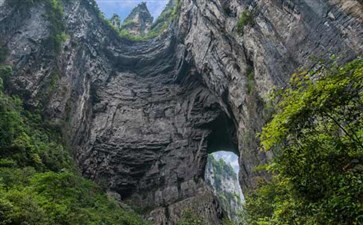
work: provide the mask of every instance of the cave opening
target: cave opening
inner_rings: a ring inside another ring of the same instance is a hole
[[[239,155],[235,125],[234,121],[226,113],[222,113],[209,125],[212,131],[212,132],[208,137],[208,141],[207,154],[208,152],[207,163],[205,169],[204,178],[207,184],[212,190],[214,194],[220,202],[221,206],[230,220],[238,223],[240,219],[240,215],[243,209],[244,198],[243,191],[240,184],[239,177],[239,172],[240,168],[239,161]]]

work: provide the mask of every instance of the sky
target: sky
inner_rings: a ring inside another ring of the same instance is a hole
[[[95,0],[98,4],[101,11],[105,14],[106,18],[111,18],[114,13],[119,15],[121,19],[122,20],[126,18],[129,14],[133,8],[135,8],[138,4],[142,2],[146,2],[149,10],[154,19],[155,20],[160,14],[169,0]]]

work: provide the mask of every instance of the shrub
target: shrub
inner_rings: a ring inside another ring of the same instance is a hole
[[[130,34],[128,31],[124,29],[126,27],[135,22],[131,21],[126,21],[123,23],[119,32],[119,35],[122,37],[132,41],[146,41],[150,39],[154,38],[162,34],[168,27],[170,23],[174,20],[175,20],[181,7],[181,2],[182,1],[178,0],[175,6],[171,8],[164,10],[151,27],[151,29],[147,34],[142,36]]]
[[[182,213],[182,217],[180,219],[177,223],[177,225],[204,225],[206,224],[203,219],[199,218],[191,209],[187,209]]]
[[[5,46],[4,47],[1,41],[0,42],[0,63],[3,63],[5,61],[8,50],[7,49]]]
[[[64,15],[62,1],[60,0],[13,0],[7,1],[11,6],[27,10],[33,6],[41,3],[45,4],[46,10],[46,17],[49,22],[50,35],[48,39],[45,44],[47,44],[55,53],[59,53],[61,46],[62,42],[63,42],[69,37],[65,33],[65,26],[63,22],[63,13]],[[1,59],[0,62],[1,64]]]
[[[10,66],[2,65],[0,63],[0,91],[3,91],[4,85],[6,85],[7,82],[12,73],[12,68]]]
[[[253,13],[247,10],[246,10],[244,11],[243,11],[238,21],[237,26],[237,32],[241,34],[243,34],[243,30],[245,26],[249,25],[253,25],[254,21],[254,18]]]
[[[62,42],[67,41],[65,40],[69,37],[65,34],[65,26],[63,22],[63,6],[60,0],[44,0],[46,4],[47,10],[47,19],[48,19],[50,23],[49,27],[51,32],[51,35],[49,41],[55,52],[58,53],[60,50]]]
[[[247,92],[248,94],[252,94],[255,93],[255,87],[256,89],[255,85],[254,70],[253,68],[249,68],[247,71]]]

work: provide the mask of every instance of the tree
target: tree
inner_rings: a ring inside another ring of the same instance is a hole
[[[309,72],[300,72],[293,75],[289,86],[276,95],[280,100],[275,109],[276,113],[273,118],[264,128],[260,136],[263,149],[274,153],[275,157],[271,163],[263,168],[274,175],[271,181],[261,183],[259,188],[248,197],[246,207],[249,212],[251,224],[358,224],[363,223],[363,168],[363,59],[358,59],[339,67],[336,63],[328,67],[321,64],[317,70]]]

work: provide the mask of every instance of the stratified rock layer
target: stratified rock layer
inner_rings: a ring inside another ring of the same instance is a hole
[[[123,199],[144,207],[148,218],[158,224],[175,224],[184,209],[191,209],[206,220],[206,224],[219,224],[223,215],[213,194],[206,188],[203,178],[207,153],[227,148],[239,153],[241,169],[239,174],[241,185],[246,190],[253,187],[257,176],[264,176],[252,170],[256,165],[263,163],[267,156],[259,151],[255,135],[267,119],[264,107],[268,92],[275,86],[281,87],[286,83],[291,73],[300,66],[314,67],[317,58],[327,58],[334,54],[346,60],[362,55],[363,27],[359,10],[363,6],[357,1],[349,1],[350,5],[338,0],[313,1],[309,0],[256,0],[181,0],[179,17],[161,37],[145,42],[131,42],[121,38],[100,19],[92,1],[86,0],[64,1],[64,21],[69,35],[56,58],[49,46],[50,25],[45,14],[48,9],[43,2],[30,6],[10,4],[11,0],[0,1],[0,39],[10,50],[6,61],[14,67],[14,74],[10,79],[8,91],[22,96],[28,108],[42,109],[45,117],[63,130],[84,175],[91,178],[108,187],[109,191],[119,193]],[[242,28],[244,35],[238,34],[236,27],[239,17],[246,10],[252,10],[252,20]]]

